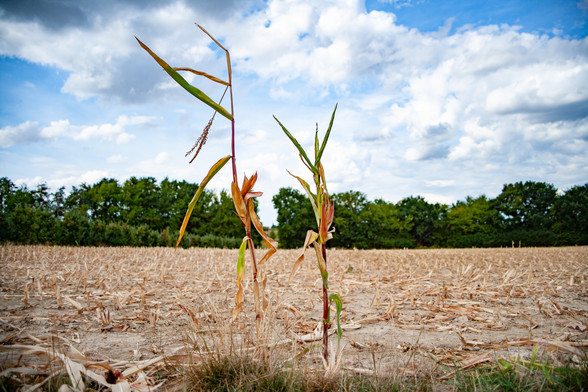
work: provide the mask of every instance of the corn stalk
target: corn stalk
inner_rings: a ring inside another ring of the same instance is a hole
[[[337,104],[331,116],[330,122],[323,140],[319,144],[318,129],[318,123],[316,127],[314,149],[314,157],[312,161],[306,152],[297,140],[280,122],[274,115],[274,117],[284,132],[298,150],[300,158],[304,164],[312,173],[315,187],[314,193],[307,181],[291,173],[290,174],[299,181],[306,193],[312,205],[317,225],[317,232],[308,230],[300,255],[295,262],[289,280],[293,277],[303,261],[306,250],[311,244],[315,251],[322,282],[323,304],[323,351],[322,356],[327,371],[333,371],[338,365],[341,352],[340,340],[342,333],[340,325],[340,316],[342,305],[339,295],[335,293],[329,295],[326,242],[331,238],[334,231],[331,227],[334,219],[334,204],[330,198],[327,187],[324,170],[321,161],[332,127],[337,108]],[[329,356],[328,329],[330,325],[330,302],[335,302],[336,310],[338,342],[335,357]]]
[[[228,81],[204,72],[185,67],[171,67],[135,36],[141,47],[148,52],[151,56],[168,74],[174,80],[188,92],[214,110],[213,116],[205,127],[203,132],[187,155],[196,150],[194,156],[190,162],[194,160],[205,143],[211,126],[217,113],[229,120],[231,124],[231,154],[222,158],[214,164],[201,182],[189,205],[181,226],[176,248],[179,246],[194,208],[206,185],[224,166],[231,159],[233,177],[231,185],[231,193],[235,208],[245,230],[245,236],[239,250],[237,265],[237,281],[238,291],[236,297],[236,305],[233,311],[233,320],[237,317],[242,308],[243,300],[243,282],[245,270],[244,260],[246,248],[250,250],[253,274],[254,307],[255,305],[257,337],[260,338],[261,323],[267,304],[264,293],[266,281],[258,268],[276,252],[277,243],[266,234],[254,208],[253,199],[262,195],[262,192],[252,191],[257,179],[257,172],[249,178],[245,175],[241,187],[238,183],[235,150],[235,125],[232,84],[232,71],[229,51],[201,26],[197,25],[217,46],[225,52],[226,58]],[[218,103],[196,87],[188,83],[179,72],[189,72],[225,86],[225,92]],[[258,264],[256,260],[254,244],[252,238],[251,223],[262,237],[268,249]],[[221,104],[228,89],[231,109],[226,109]]]

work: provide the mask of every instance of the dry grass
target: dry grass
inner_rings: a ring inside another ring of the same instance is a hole
[[[215,355],[237,353],[251,356],[260,362],[287,365],[296,362],[309,371],[322,371],[319,336],[314,331],[320,320],[322,280],[313,263],[304,265],[290,285],[286,283],[298,251],[279,250],[264,268],[268,277],[266,296],[271,301],[264,319],[262,342],[255,337],[255,316],[252,303],[245,303],[237,322],[230,323],[236,290],[234,264],[238,251],[213,249],[125,248],[89,248],[0,246],[0,375],[33,384],[57,378],[69,360],[69,377],[74,379],[88,370],[97,376],[123,380],[131,391],[159,384],[158,371],[166,366],[166,386],[182,381],[186,370],[182,366]],[[329,250],[330,288],[341,294],[344,305],[341,321],[344,327],[342,368],[349,373],[402,377],[454,378],[453,369],[474,366],[499,358],[527,360],[539,346],[540,354],[549,355],[553,364],[574,363],[585,357],[588,344],[588,247],[534,249],[406,250],[384,251]],[[251,284],[249,270],[246,284]]]

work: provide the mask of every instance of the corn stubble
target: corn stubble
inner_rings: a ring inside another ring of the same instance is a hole
[[[238,255],[238,250],[146,248],[81,248],[30,246],[1,246],[0,251],[0,373],[21,385],[48,384],[67,374],[65,357],[83,367],[71,364],[71,376],[76,380],[80,371],[87,384],[95,374],[84,375],[85,369],[138,391],[140,385],[156,386],[165,380],[164,389],[174,382],[181,382],[185,369],[219,355],[251,355],[260,348],[255,335],[255,310],[245,305],[239,320],[245,325],[237,328],[232,321],[232,306],[237,289],[231,279],[233,261]],[[458,379],[463,369],[510,364],[516,368],[523,361],[530,361],[535,350],[544,365],[577,367],[585,360],[588,343],[588,247],[562,248],[360,251],[329,249],[329,287],[340,294],[346,306],[340,314],[347,351],[340,366],[344,373],[383,376],[390,373],[401,380],[425,376],[442,385]],[[322,280],[308,262],[299,269],[289,286],[285,285],[292,271],[289,261],[298,257],[298,250],[279,250],[266,267],[269,278],[283,284],[272,291],[263,326],[265,358],[273,366],[293,366],[322,373],[323,366],[319,358],[321,334],[315,332],[316,316],[322,307]]]

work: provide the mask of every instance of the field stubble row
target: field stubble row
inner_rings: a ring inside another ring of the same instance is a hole
[[[31,246],[2,246],[0,250],[0,312],[2,369],[15,365],[9,348],[22,345],[53,346],[56,339],[81,353],[87,359],[114,364],[124,370],[130,364],[188,350],[241,350],[262,353],[273,361],[282,361],[310,350],[300,358],[310,367],[321,368],[319,346],[313,342],[321,305],[321,278],[310,258],[289,285],[288,278],[299,250],[279,250],[263,268],[267,277],[266,298],[269,304],[261,343],[253,335],[256,315],[246,293],[242,314],[231,323],[236,291],[236,250],[147,248],[87,248]],[[340,293],[344,306],[342,315],[344,351],[341,367],[360,373],[386,373],[391,371],[409,374],[432,370],[441,376],[449,374],[453,365],[470,366],[499,357],[529,356],[535,346],[553,352],[557,361],[576,360],[585,355],[588,338],[588,247],[534,248],[431,250],[329,250],[330,289]]]

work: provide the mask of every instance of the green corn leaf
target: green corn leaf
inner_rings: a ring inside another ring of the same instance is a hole
[[[231,158],[231,155],[229,155],[221,159],[212,166],[208,173],[202,181],[199,186],[196,193],[191,201],[188,206],[188,208],[181,227],[178,240],[176,245],[176,249],[178,247],[182,238],[188,223],[190,217],[195,206],[205,187],[208,183],[222,168]]]
[[[197,88],[191,85],[176,71],[152,51],[136,37],[135,37],[143,49],[147,51],[156,61],[175,81],[192,95],[212,108],[228,119],[232,121],[233,117],[226,109],[214,101],[203,92]]]
[[[319,161],[319,155],[318,157],[319,152],[319,148],[318,129],[318,123],[316,124],[315,139],[315,143],[314,147],[315,153],[315,166]]]
[[[237,267],[238,284],[241,282],[244,277],[245,269],[244,258],[245,260],[245,252],[247,248],[248,242],[248,237],[244,237],[244,238],[241,245],[239,249]]]
[[[316,202],[317,198],[317,196],[313,194],[308,183],[301,178],[293,174],[288,171],[289,174],[298,180],[304,189],[311,202],[317,223],[317,227],[319,225],[320,219],[320,211],[318,206]]]
[[[315,251],[317,258],[318,265],[321,275],[323,282],[324,287],[328,290],[328,273],[326,263],[321,251],[321,246],[326,246],[317,244],[319,243],[313,242],[313,247]]]
[[[334,119],[338,104],[336,104],[327,130],[319,151],[315,162],[315,167],[319,163],[323,153],[333,125]]]
[[[300,154],[304,159],[305,162],[311,171],[314,173],[317,171],[316,167],[314,166],[308,157],[306,153],[302,147],[296,139],[282,124],[275,116],[273,116],[274,118],[278,123],[284,132],[289,138],[298,150]]]
[[[340,315],[342,311],[342,302],[339,295],[335,293],[333,293],[329,295],[329,299],[331,302],[335,302],[336,308],[337,331],[338,339],[339,344],[340,344],[340,340],[342,336],[342,330],[340,322]]]
[[[244,264],[245,256],[245,252],[247,248],[248,242],[248,238],[246,235],[243,239],[239,249],[237,267],[237,284],[238,290],[236,296],[236,305],[233,311],[233,319],[234,321],[242,309],[243,299],[243,280],[245,276],[245,262]]]

